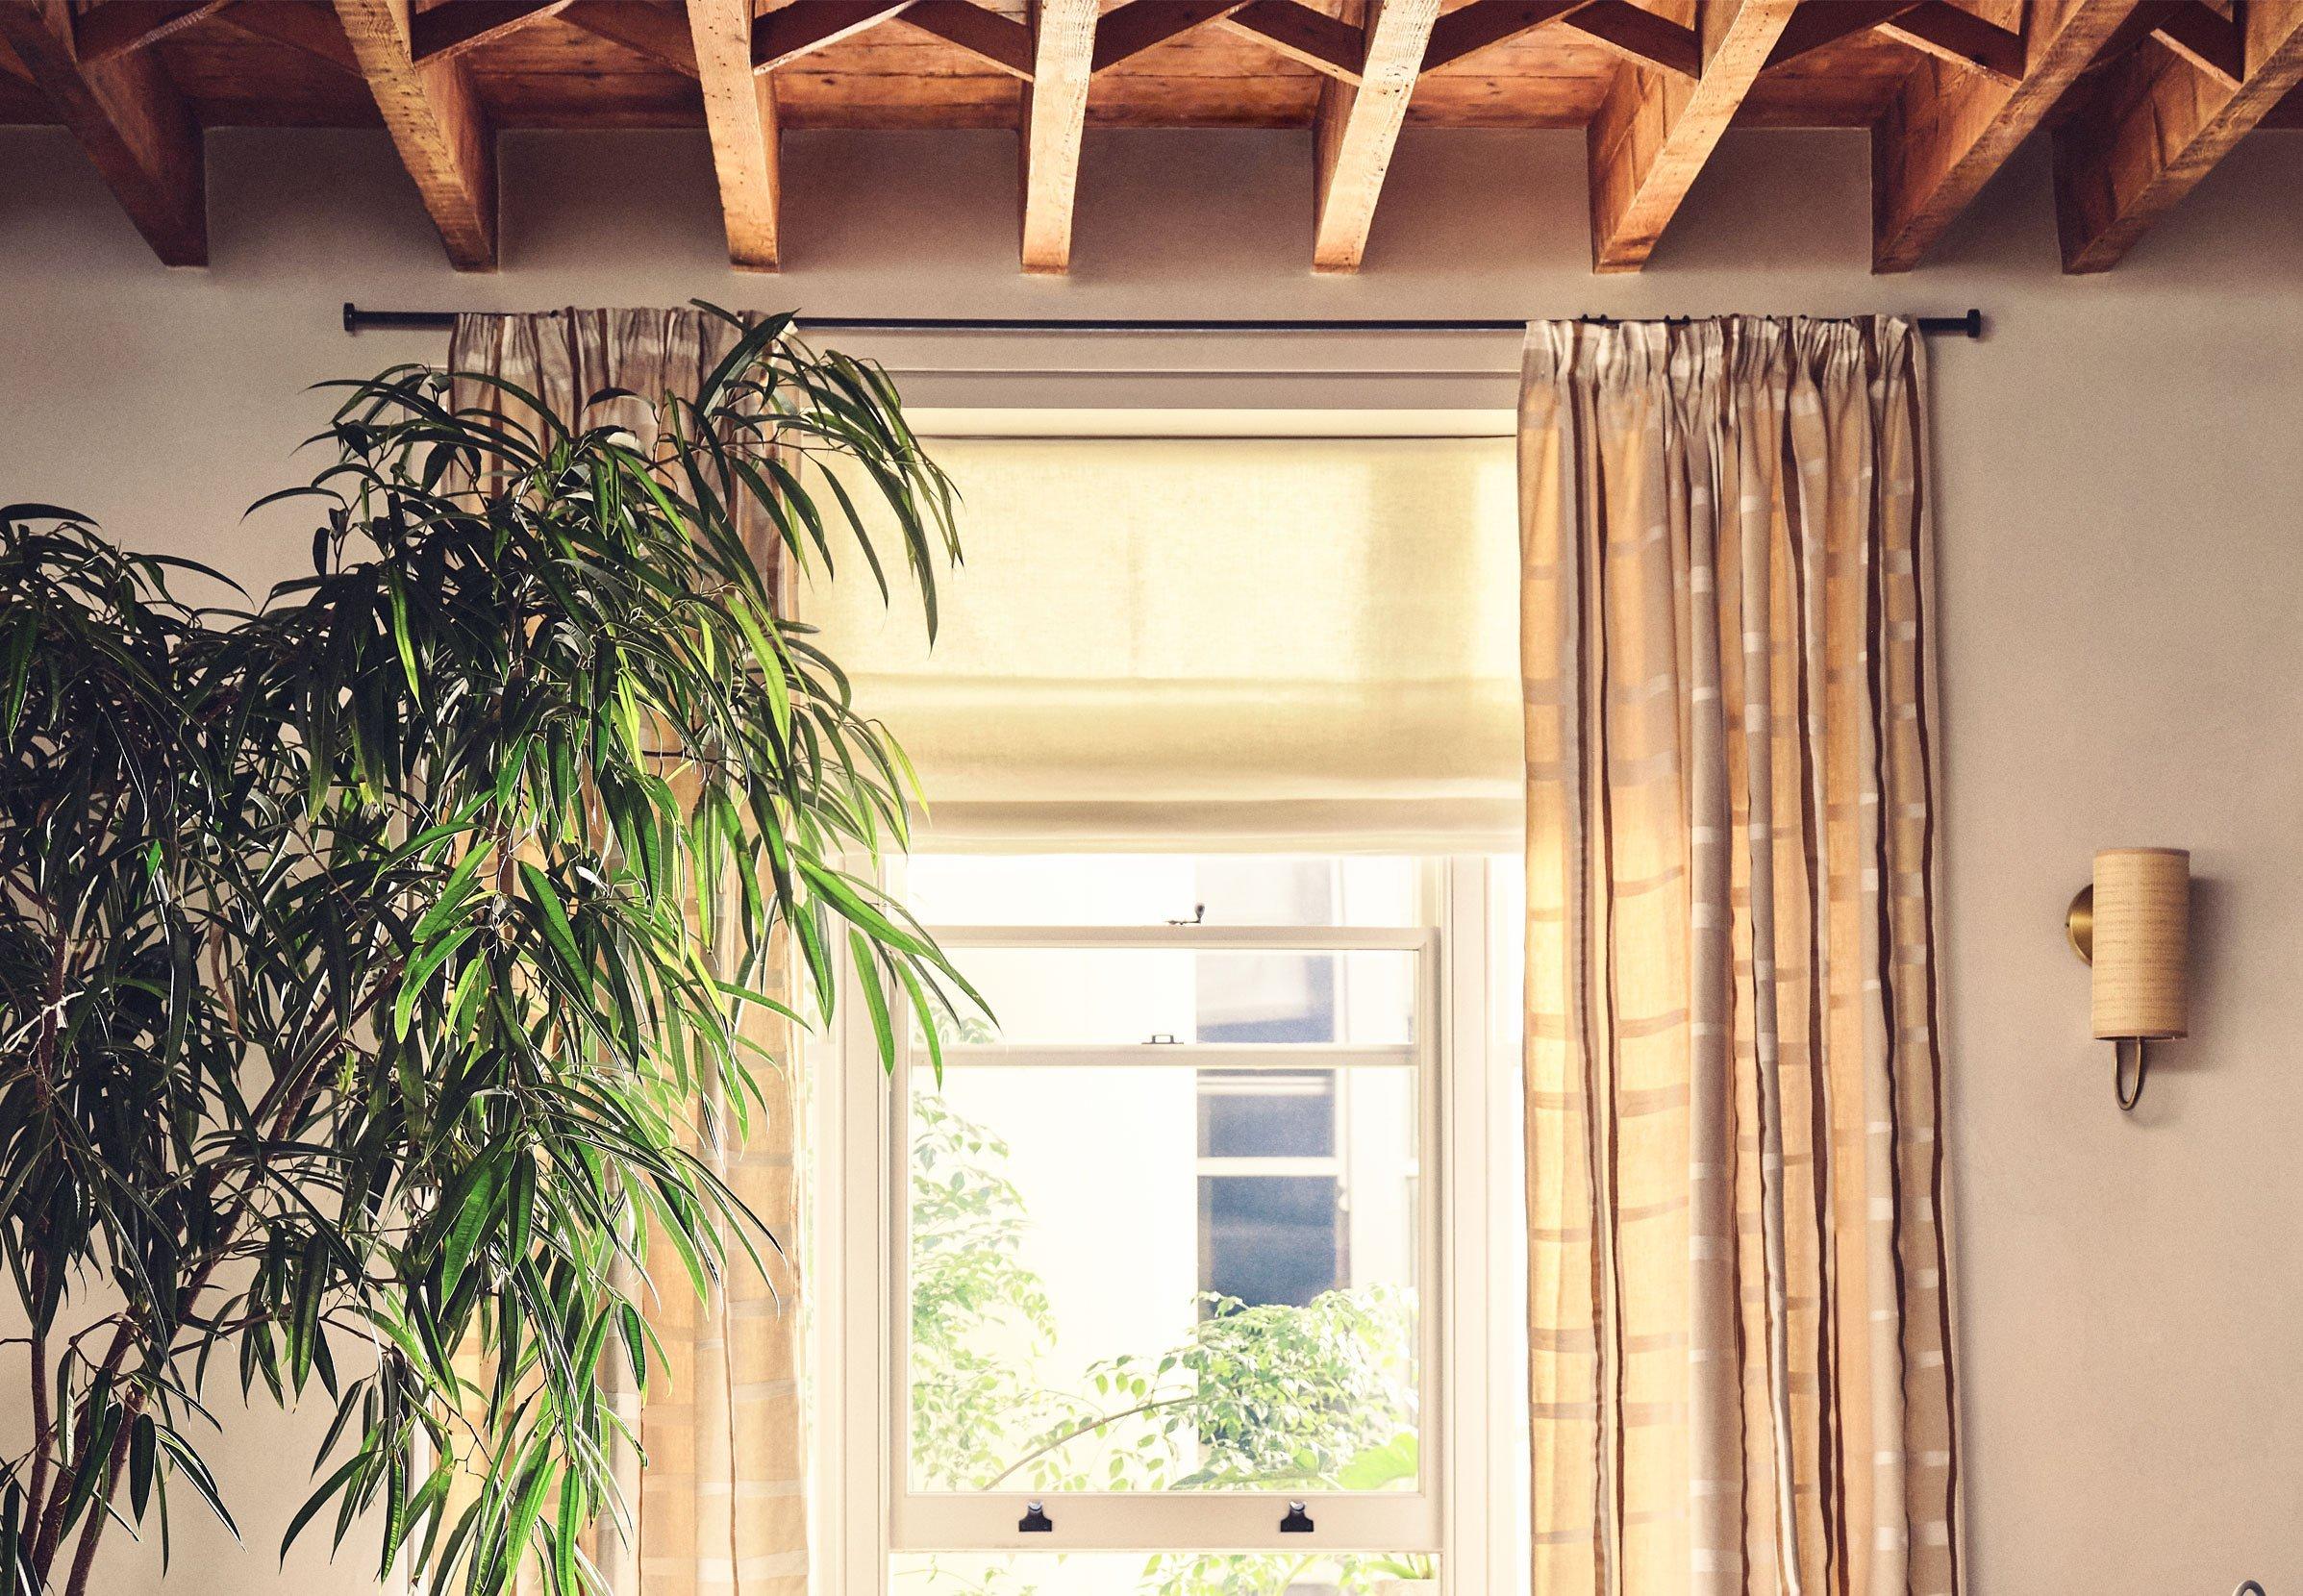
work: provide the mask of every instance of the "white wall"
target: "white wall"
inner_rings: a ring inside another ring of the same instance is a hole
[[[1990,342],[1938,346],[1948,953],[1968,1493],[1978,1591],[2221,1596],[2243,1572],[2303,1596],[2303,1063],[2302,1060],[2303,600],[2303,140],[2255,137],[2107,278],[2068,282],[2056,273],[2043,149],[2029,150],[1915,277],[1866,276],[1866,151],[1855,136],[1757,133],[1731,137],[1644,276],[1589,276],[1579,136],[1413,131],[1402,144],[1363,277],[1310,278],[1309,138],[1265,133],[1096,134],[1086,155],[1074,276],[1031,282],[1015,274],[1013,141],[1000,135],[803,135],[789,140],[789,273],[738,279],[725,270],[701,139],[668,135],[516,137],[506,141],[504,272],[452,275],[381,135],[238,133],[211,138],[214,266],[197,274],[160,269],[60,134],[0,131],[0,492],[81,505],[132,543],[207,558],[257,583],[288,573],[305,544],[289,516],[238,523],[239,506],[288,479],[288,448],[321,413],[304,383],[440,351],[438,336],[342,338],[337,303],[499,308],[717,299],[826,312],[1509,315],[1585,312],[1957,310],[1979,303],[1994,317]],[[2060,913],[2099,844],[2188,844],[2200,879],[2195,1036],[2165,1050],[2140,1114],[2112,1107],[2106,1050],[2085,1039],[2086,978],[2061,943]],[[308,1434],[277,1419],[235,1422],[228,1450],[253,1549],[188,1533],[173,1593],[358,1588],[356,1562],[322,1578],[309,1554],[275,1577],[270,1548],[293,1497]],[[923,401],[1368,405],[1509,399],[1509,386],[1339,378],[1314,382],[914,383]],[[1456,365],[1465,351],[1432,341],[1356,351],[1290,346],[1288,361]],[[1029,365],[1079,363],[1082,351],[1001,345],[924,352]],[[1226,345],[1198,359],[1254,368],[1272,352]],[[149,1574],[122,1565],[113,1589],[147,1588]]]

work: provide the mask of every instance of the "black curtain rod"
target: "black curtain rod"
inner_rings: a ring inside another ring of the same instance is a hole
[[[794,323],[805,330],[914,333],[1029,333],[1095,335],[1365,333],[1516,335],[1525,331],[1525,321],[1502,319],[1103,319],[1082,318],[848,316],[799,315]],[[341,321],[346,334],[384,328],[448,330],[454,327],[457,312],[365,310],[344,301]],[[1982,312],[1972,308],[1961,316],[1919,316],[1915,322],[1921,334],[1980,339],[1985,334]],[[1586,314],[1575,319],[1598,325],[1615,325],[1620,320],[1660,320],[1672,325],[1687,325],[1692,317],[1627,318]]]

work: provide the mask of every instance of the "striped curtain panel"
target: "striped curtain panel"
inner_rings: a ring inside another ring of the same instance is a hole
[[[1910,322],[1729,319],[1682,325],[1531,326],[1521,404],[1522,636],[1528,785],[1527,1068],[1535,1589],[1546,1596],[1949,1595],[1960,1583],[1933,889],[1931,610],[1923,347]]]
[[[748,1037],[781,1067],[758,1069],[763,1102],[753,1107],[741,1144],[708,1148],[719,1173],[782,1245],[763,1248],[764,1279],[731,1237],[729,1270],[710,1299],[698,1301],[668,1245],[650,1248],[658,1292],[650,1322],[663,1347],[644,1396],[613,1382],[627,1373],[610,1365],[611,1399],[641,1442],[613,1459],[637,1534],[600,1525],[588,1551],[613,1596],[806,1596],[809,1581],[804,1394],[800,1386],[802,1239],[796,1164],[802,1098],[798,1040],[789,1026],[755,1008],[747,1018]],[[611,387],[644,396],[694,392],[735,341],[736,330],[723,320],[690,310],[574,310],[545,313],[459,316],[448,369],[512,383],[581,425],[622,424],[644,450],[657,435],[652,408],[637,398],[588,401]],[[789,574],[770,518],[755,504],[740,528],[789,614]],[[482,382],[455,383],[456,405],[519,409]],[[789,971],[771,970],[770,991],[788,985]]]

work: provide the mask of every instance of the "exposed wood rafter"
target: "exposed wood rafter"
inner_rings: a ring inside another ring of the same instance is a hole
[[[1029,83],[1033,68],[1033,37],[1030,28],[966,0],[915,0],[901,16],[901,21],[963,49],[984,62]]]
[[[2187,53],[2138,52],[2115,65],[2092,98],[2055,131],[2055,181],[2059,227],[2065,270],[2077,273],[2103,271],[2116,263],[2147,227],[2184,197],[2224,155],[2303,79],[2303,0],[2251,0],[2240,12],[2244,30],[2237,81],[2202,66]]]
[[[1359,83],[1365,57],[1365,40],[1361,28],[1293,0],[1256,0],[1225,15],[1220,24],[1228,30],[1255,39],[1281,54],[1328,76],[1351,84]]]
[[[363,73],[336,12],[326,4],[237,3],[218,13],[218,20],[240,33],[288,46],[356,77]]]
[[[1369,0],[1358,84],[1333,79],[1323,85],[1314,126],[1315,176],[1315,225],[1314,270],[1326,273],[1356,272],[1364,259],[1380,192],[1439,10],[1439,0]]]
[[[753,22],[750,0],[688,0],[688,18],[732,263],[740,269],[776,270],[780,263],[780,137],[772,74],[753,71]]]
[[[1565,25],[1586,34],[1640,68],[1655,68],[1691,82],[1704,72],[1704,55],[1696,31],[1625,0],[1593,0],[1564,17]],[[1716,1],[1704,9],[1706,12],[1718,8]]]
[[[1905,82],[1873,136],[1874,271],[1892,272],[1912,269],[2135,11],[2139,0],[2035,0],[2029,11],[2023,72],[2015,85],[1936,61],[1923,62]]]
[[[2241,7],[2238,19],[2220,14],[2199,0],[2181,0],[2153,27],[2153,37],[2181,58],[2218,82],[2226,89],[2238,89],[2248,70],[2247,36],[2255,34],[2258,20],[2251,6]],[[2281,9],[2274,5],[2271,10],[2275,16]]]
[[[454,264],[461,270],[493,270],[497,263],[496,166],[492,130],[461,62],[452,60],[419,62],[414,58],[410,0],[335,0],[337,14],[384,121]]]
[[[419,62],[444,59],[496,41],[536,21],[563,11],[571,0],[455,0],[452,4],[436,6],[413,16],[413,54]]]
[[[2024,74],[2023,37],[1943,0],[1923,0],[1878,25],[1880,33],[1957,67],[1976,70],[2006,86],[2015,86]]]
[[[1060,274],[1069,270],[1074,203],[1098,12],[1096,0],[1034,0],[1034,76],[1023,93],[1021,263],[1027,274]]]
[[[1478,0],[1439,17],[1424,55],[1423,70],[1429,73],[1551,22],[1586,4],[1589,0]]]
[[[76,24],[76,51],[82,63],[90,64],[105,62],[199,25],[226,9],[234,0],[111,0],[78,16]]]
[[[1787,24],[1765,64],[1768,70],[1853,36],[1865,34],[1913,7],[1916,0],[1830,0],[1826,3],[1801,5]]]
[[[1099,73],[1146,50],[1212,21],[1219,20],[1242,9],[1247,0],[1134,0],[1104,15],[1099,21],[1092,68]]]
[[[909,0],[803,0],[760,16],[753,27],[752,65],[755,71],[763,72],[871,28],[905,11]]]
[[[1712,0],[1699,13],[1701,66],[1693,83],[1665,71],[1626,64],[1617,75],[1588,133],[1594,268],[1600,271],[1636,270],[1644,263],[1767,60],[1797,5],[1794,0]]]
[[[64,0],[0,0],[0,37],[26,70],[163,262],[172,266],[205,265],[208,258],[203,146],[198,123],[155,59],[145,52],[104,62],[83,62],[76,48],[72,15]]]
[[[691,79],[699,76],[692,37],[684,15],[653,0],[576,0],[560,12],[560,20],[671,68]]]

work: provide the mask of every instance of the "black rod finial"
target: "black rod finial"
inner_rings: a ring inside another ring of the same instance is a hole
[[[342,304],[342,327],[345,334],[356,336],[359,330],[359,320],[357,308],[355,302],[347,300]]]

